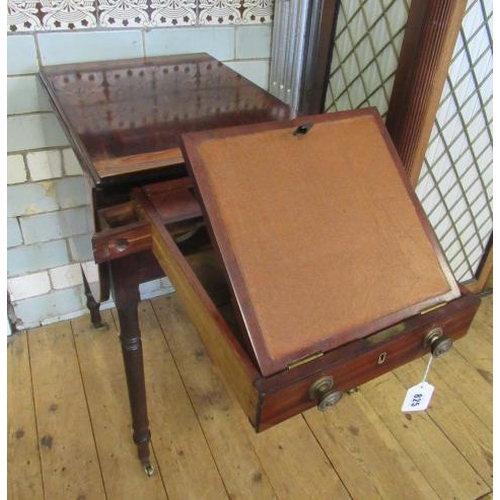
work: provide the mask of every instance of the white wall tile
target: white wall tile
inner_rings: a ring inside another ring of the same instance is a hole
[[[92,282],[97,282],[99,279],[99,275],[98,266],[96,263],[92,261],[87,261],[89,262],[84,262],[82,263],[82,267],[88,280]]]
[[[175,291],[172,284],[167,277],[163,277],[149,282],[139,284],[139,289],[141,300],[145,300],[153,298],[158,296],[167,294],[172,293]]]
[[[268,58],[270,57],[271,45],[271,39],[272,29],[270,25],[265,25],[261,26],[239,26],[235,28],[235,59],[245,59]]]
[[[90,233],[71,237],[68,240],[71,256],[74,261],[80,262],[93,259],[93,253],[92,248],[91,241],[94,231]],[[93,227],[93,220],[88,216],[89,226]],[[90,215],[90,207],[88,211]]]
[[[140,30],[124,30],[118,31],[59,33],[45,33],[37,34],[41,60],[42,65],[48,65],[105,60],[112,60],[143,57],[142,36]]]
[[[7,114],[12,114],[29,113],[41,111],[51,111],[48,99],[45,95],[38,92],[38,83],[35,75],[27,75],[25,76],[13,76],[7,78]]]
[[[43,113],[39,114],[14,115],[7,118],[7,151],[10,152],[22,151],[68,145],[68,141],[55,116],[51,113]]]
[[[266,60],[250,60],[246,61],[227,61],[225,64],[251,81],[262,88],[266,90],[268,89],[269,81],[269,62]]]
[[[30,244],[40,242],[72,237],[76,235],[85,234],[89,233],[90,229],[87,214],[87,209],[84,207],[66,210],[62,210],[30,216],[20,217],[20,224],[23,237],[25,243]]]
[[[21,276],[30,273],[42,271],[51,268],[65,265],[70,263],[69,259],[67,246],[65,241],[62,240],[58,241],[54,241],[32,245],[23,245],[9,249],[7,252],[7,261],[8,277],[14,277]]]
[[[27,176],[24,160],[22,155],[7,155],[7,178],[8,184],[14,184],[26,182]]]
[[[49,270],[50,279],[51,279],[54,289],[62,289],[72,287],[78,285],[82,283],[82,279],[81,272],[79,264],[71,264],[73,265],[64,266],[56,268]]]
[[[75,153],[71,148],[67,148],[62,151],[64,170],[67,175],[71,176],[78,175],[82,175],[82,168],[76,157]]]
[[[17,218],[7,218],[7,246],[8,248],[20,245],[23,243],[23,239],[18,220]]]
[[[85,307],[85,297],[81,286],[76,287],[53,291],[44,295],[30,298],[14,303],[16,315],[19,319],[19,324],[18,328],[23,329],[34,328],[38,326],[68,319],[83,314],[87,311]]]
[[[62,162],[60,150],[47,150],[45,151],[31,152],[26,154],[26,160],[32,181],[44,180],[61,177],[62,175]]]
[[[55,194],[54,183],[50,181],[36,183],[26,183],[8,186],[7,193],[7,213],[9,217],[13,217],[27,215],[31,215],[46,212],[55,211],[60,208],[57,202]]]
[[[30,34],[23,35],[9,36],[7,38],[7,74],[10,75],[34,73],[38,71],[39,66],[37,56],[34,36]]]
[[[82,177],[67,177],[61,179],[42,181],[34,183],[26,183],[9,186],[7,190],[7,212],[9,217],[22,216],[26,216],[59,210],[67,208],[82,207],[87,205],[88,193],[83,183]]]
[[[224,61],[234,59],[234,28],[229,26],[223,27],[194,27],[170,29],[157,29],[144,33],[145,49],[146,56],[155,56],[175,54],[205,52],[220,60]]]
[[[51,288],[50,285],[50,281],[47,272],[42,272],[9,279],[7,283],[7,287],[12,301],[15,301],[37,296],[42,295],[49,292]]]
[[[67,177],[57,181],[55,181],[55,188],[56,198],[61,209],[83,206],[88,204],[90,194],[85,183],[83,176],[79,177]]]

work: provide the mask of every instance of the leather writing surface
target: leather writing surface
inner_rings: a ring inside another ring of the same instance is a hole
[[[458,296],[458,290],[446,274],[425,231],[373,113],[357,113],[340,119],[318,123],[305,135],[293,136],[294,127],[273,129],[260,132],[208,138],[200,141],[191,166],[221,255],[263,373],[281,368],[304,353],[333,348],[366,333],[374,323],[383,327],[400,319],[415,307]]]

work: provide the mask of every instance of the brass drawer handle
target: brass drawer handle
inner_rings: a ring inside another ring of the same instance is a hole
[[[424,348],[430,348],[431,352],[434,357],[438,357],[444,354],[450,350],[453,345],[453,340],[445,336],[441,327],[435,327],[427,333],[424,339]]]
[[[319,379],[313,384],[309,390],[309,399],[317,401],[317,408],[321,411],[325,411],[336,405],[343,395],[341,391],[334,389],[333,377],[329,376],[326,376]]]
[[[117,239],[114,243],[114,246],[116,250],[116,251],[121,252],[125,251],[129,246],[129,244],[128,240],[124,238],[119,238],[121,239]]]

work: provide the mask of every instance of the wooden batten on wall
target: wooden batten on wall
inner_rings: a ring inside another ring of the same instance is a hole
[[[430,0],[420,0],[411,4],[406,30],[386,121],[386,125],[401,158],[412,185],[416,186],[424,159],[457,38],[466,7],[466,0],[444,0],[437,2]]]

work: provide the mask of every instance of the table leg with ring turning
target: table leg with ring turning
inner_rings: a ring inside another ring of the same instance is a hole
[[[150,452],[149,445],[151,434],[149,428],[145,383],[142,346],[138,315],[139,293],[139,283],[134,271],[135,259],[128,257],[123,257],[110,262],[114,300],[119,318],[120,338],[128,390],[132,418],[133,438],[138,450],[138,456],[147,475],[152,476],[153,468],[150,462]]]

